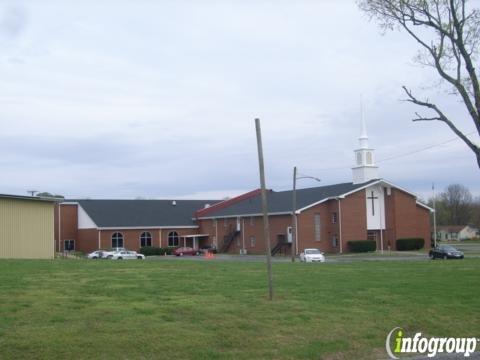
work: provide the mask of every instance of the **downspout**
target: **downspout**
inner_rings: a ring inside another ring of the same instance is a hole
[[[101,248],[101,231],[100,229],[96,229],[98,230],[98,250],[102,249]]]

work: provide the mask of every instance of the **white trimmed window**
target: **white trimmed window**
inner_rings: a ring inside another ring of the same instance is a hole
[[[123,234],[119,232],[114,232],[116,233],[113,233],[111,238],[112,248],[124,247],[123,243],[124,244]]]
[[[64,240],[64,251],[74,251],[75,249],[75,240]]]
[[[338,213],[334,212],[332,214],[332,224],[336,224],[337,222],[337,214]]]
[[[177,232],[175,231],[173,231],[168,234],[168,246],[170,247],[174,247],[178,246],[179,242],[179,237]]]
[[[320,214],[316,213],[318,214],[314,214],[314,237],[315,241],[321,241],[321,219]]]
[[[250,239],[250,245],[252,248],[256,246],[256,240],[255,236],[251,236]]]
[[[150,232],[143,232],[140,236],[140,247],[151,247],[152,245],[152,236]]]

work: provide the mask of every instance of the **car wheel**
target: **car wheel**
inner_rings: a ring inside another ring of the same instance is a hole
[[[200,252],[198,251],[194,254],[197,256],[201,255],[200,254]]]
[[[443,257],[444,260],[447,260],[448,258],[446,254],[444,254]]]
[[[137,256],[137,259],[142,260],[143,258],[141,256]]]
[[[183,256],[183,252],[182,251],[179,255],[179,256]]]
[[[116,258],[119,260],[120,260],[124,259],[121,257]]]

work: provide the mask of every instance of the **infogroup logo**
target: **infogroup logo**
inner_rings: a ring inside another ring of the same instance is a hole
[[[474,353],[480,340],[474,337],[470,338],[458,338],[422,337],[422,333],[417,333],[412,337],[405,336],[405,332],[401,327],[396,327],[389,332],[386,339],[386,351],[391,359],[398,359],[403,354],[411,354],[413,353],[427,355],[430,359],[441,353],[450,353],[463,354],[464,357],[468,357],[473,353]]]

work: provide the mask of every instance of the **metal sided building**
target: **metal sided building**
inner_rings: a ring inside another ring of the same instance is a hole
[[[55,199],[50,199],[24,196],[6,195],[0,194],[0,258],[21,259],[54,259],[54,209]]]

